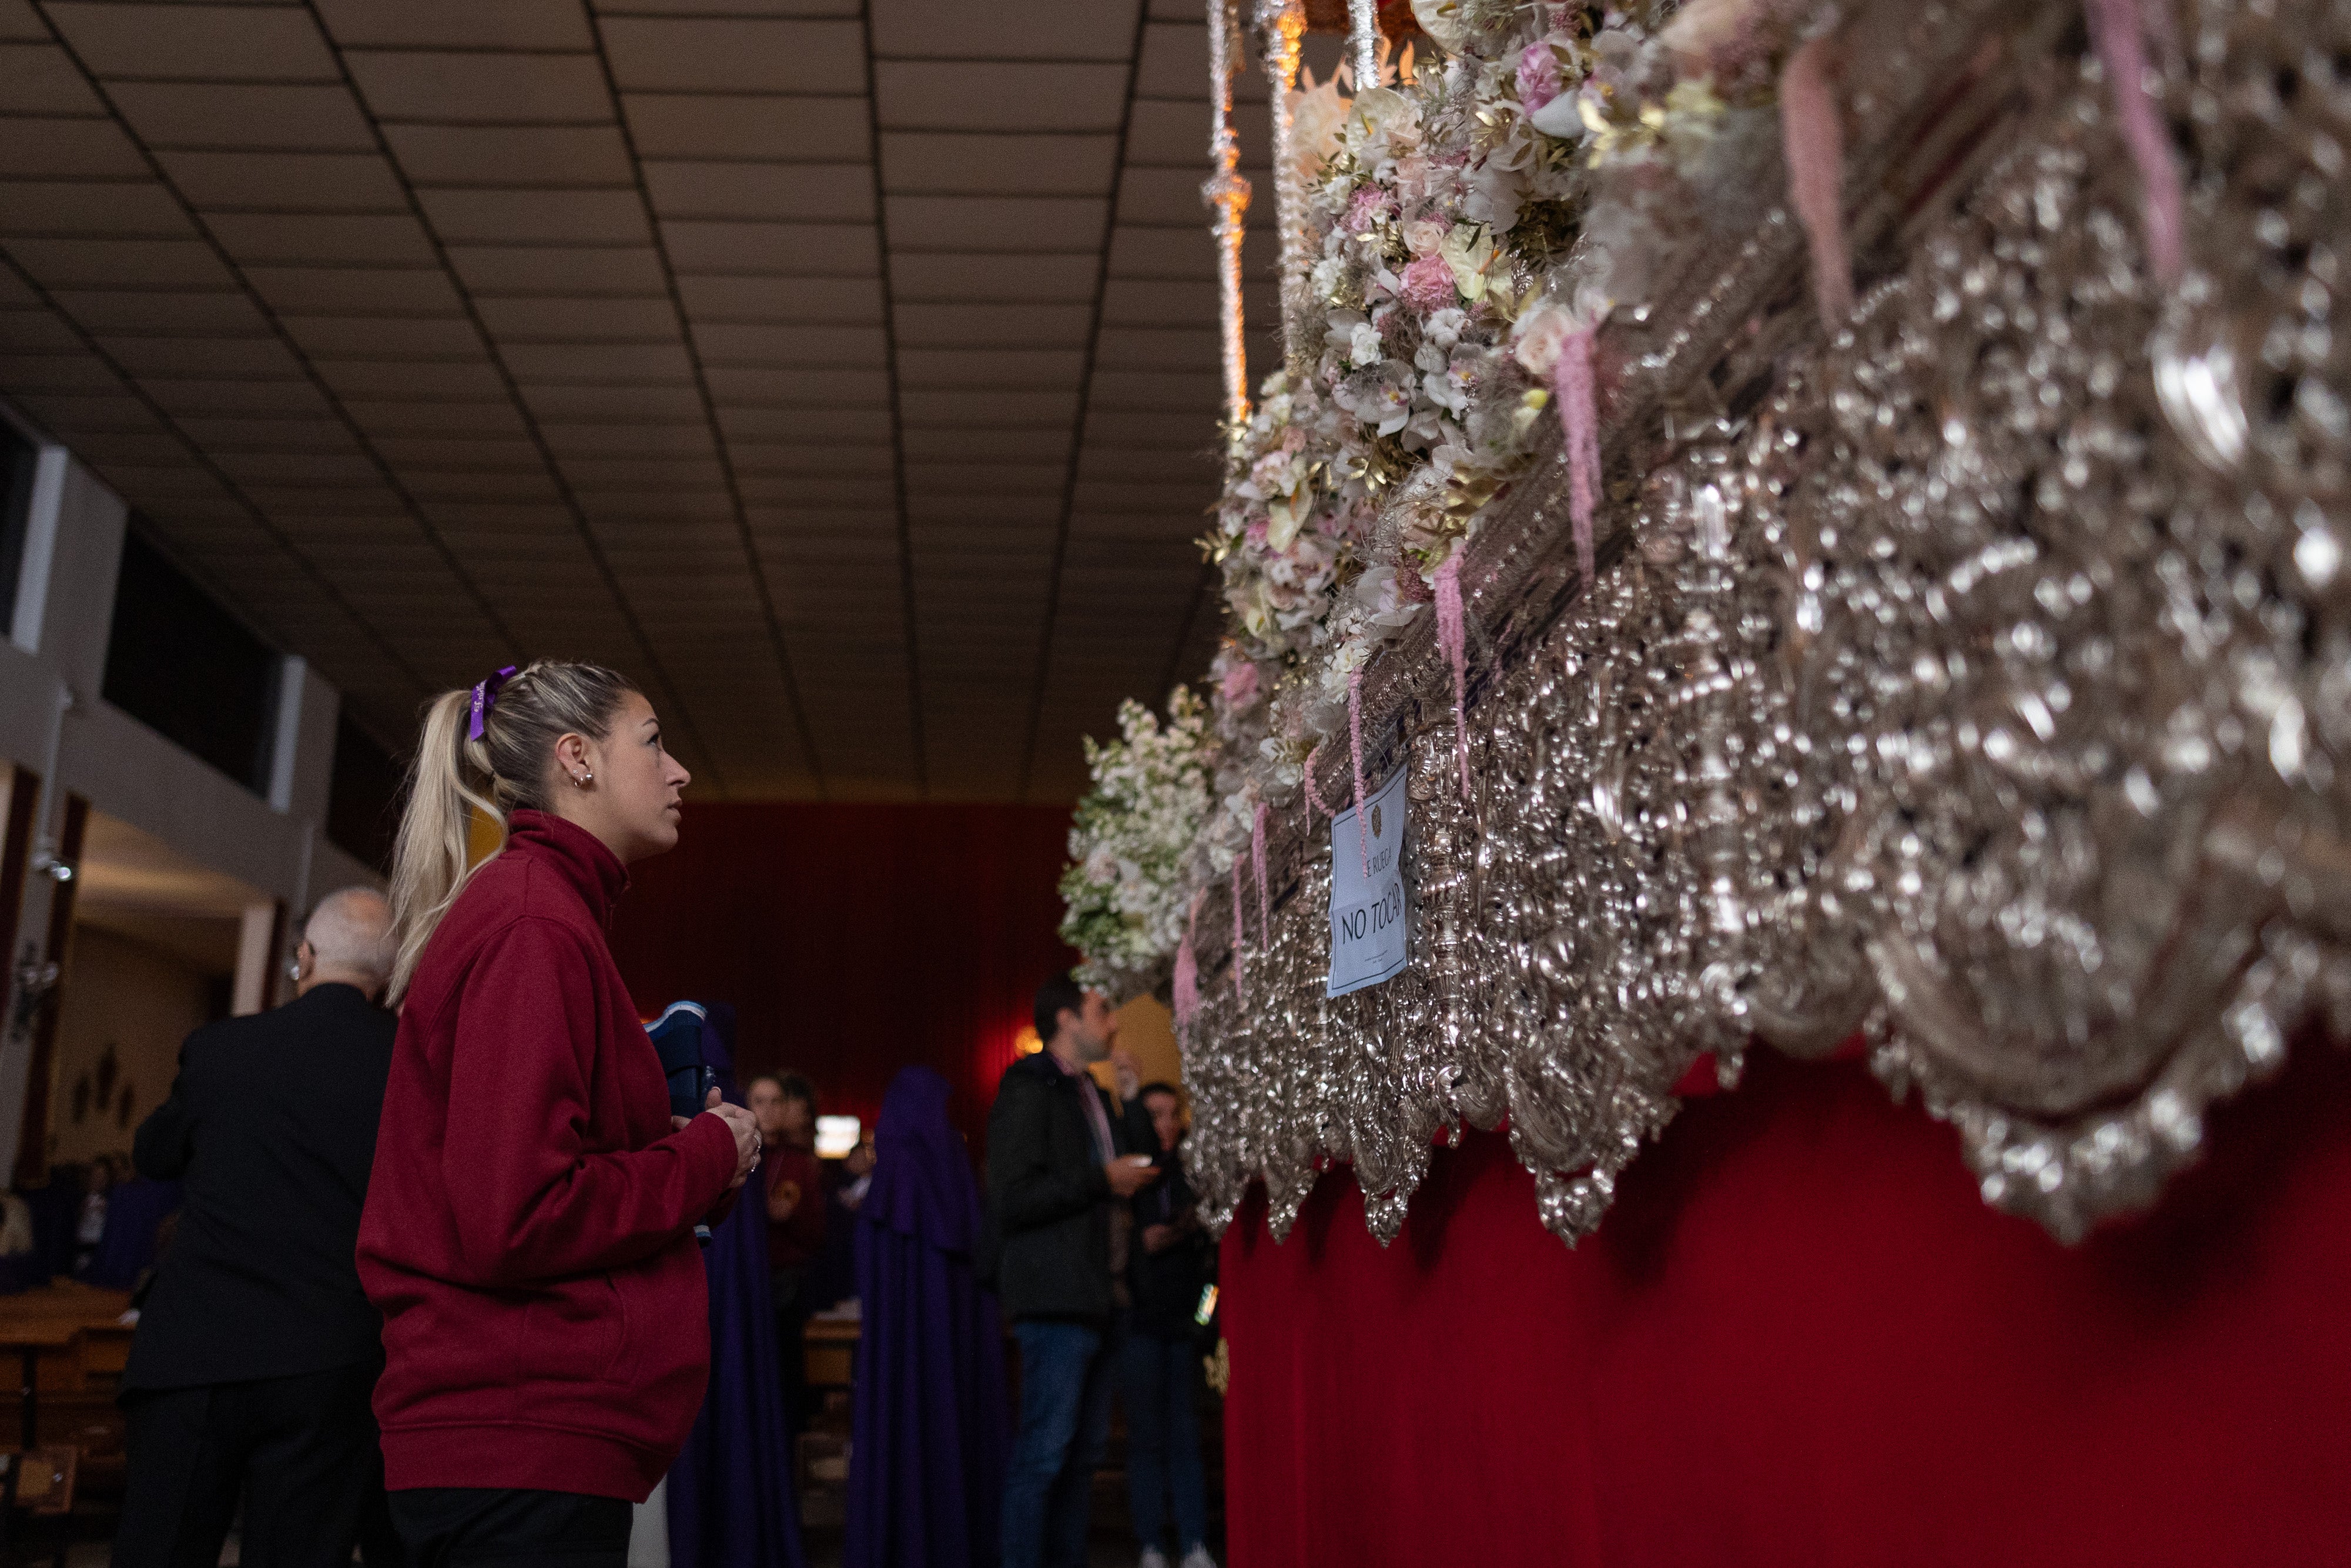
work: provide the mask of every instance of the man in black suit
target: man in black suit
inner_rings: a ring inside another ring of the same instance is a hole
[[[379,1560],[383,1467],[370,1398],[382,1362],[380,1319],[355,1274],[355,1249],[395,1035],[395,1019],[374,1004],[390,974],[389,907],[373,891],[349,888],[320,902],[297,951],[298,999],[274,1011],[210,1025],[187,1038],[172,1096],[137,1129],[133,1159],[142,1176],[182,1181],[185,1204],[135,1333],[120,1396],[129,1425],[129,1471],[114,1568],[213,1568],[242,1499],[241,1561],[251,1568],[347,1568],[364,1529],[371,1563]]]

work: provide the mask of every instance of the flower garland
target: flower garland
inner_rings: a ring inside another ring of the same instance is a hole
[[[1185,863],[1212,810],[1209,718],[1207,704],[1180,685],[1170,695],[1165,724],[1131,698],[1119,708],[1120,739],[1084,744],[1094,789],[1078,803],[1069,840],[1071,861],[1059,883],[1066,908],[1060,935],[1081,953],[1080,981],[1122,998],[1154,988],[1185,934]]]
[[[1151,936],[1114,938],[1103,899],[1079,946],[1138,972],[1165,961],[1179,938],[1179,905],[1251,852],[1266,810],[1297,800],[1309,758],[1332,741],[1349,750],[1351,706],[1368,665],[1431,605],[1459,603],[1459,554],[1526,463],[1540,419],[1562,421],[1580,565],[1593,570],[1593,515],[1602,497],[1596,410],[1607,380],[1596,333],[1614,310],[1637,309],[1683,251],[1751,226],[1781,188],[1777,95],[1782,68],[1808,26],[1835,16],[1814,0],[1640,0],[1616,7],[1504,0],[1412,0],[1419,30],[1443,52],[1418,61],[1378,51],[1378,77],[1360,87],[1348,68],[1289,98],[1301,276],[1284,282],[1306,312],[1288,365],[1265,378],[1245,423],[1229,431],[1227,483],[1204,549],[1219,566],[1228,634],[1210,673],[1199,767],[1212,779],[1196,842],[1174,856],[1166,887],[1129,894]],[[1099,788],[1080,818],[1103,832],[1113,799]],[[1441,627],[1451,657],[1465,630],[1456,614]]]

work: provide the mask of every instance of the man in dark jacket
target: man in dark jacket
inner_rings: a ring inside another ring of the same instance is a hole
[[[356,1241],[392,1050],[396,1020],[373,1004],[390,974],[389,908],[376,893],[350,888],[320,902],[297,951],[298,999],[274,1011],[208,1026],[187,1038],[172,1094],[137,1130],[133,1158],[142,1176],[182,1181],[185,1205],[133,1339],[120,1394],[129,1426],[129,1472],[113,1568],[187,1568],[215,1563],[242,1498],[241,1562],[265,1568],[349,1563],[365,1526],[371,1564],[390,1541],[382,1509],[382,1464],[370,1398],[382,1359],[380,1317],[362,1291],[355,1268]]]
[[[1126,1255],[1131,1224],[1126,1200],[1158,1176],[1115,1102],[1096,1086],[1087,1068],[1109,1056],[1117,1024],[1104,998],[1060,975],[1040,987],[1034,1018],[1043,1049],[1007,1068],[991,1111],[987,1136],[988,1239],[1002,1312],[1012,1322],[1020,1354],[1020,1415],[1003,1507],[1003,1568],[1083,1568],[1093,1474],[1107,1441],[1120,1328],[1126,1308]]]

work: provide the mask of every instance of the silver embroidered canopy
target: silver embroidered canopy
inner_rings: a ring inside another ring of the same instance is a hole
[[[2351,229],[2341,128],[2351,124],[2351,5],[2204,0],[2177,7],[2161,90],[2187,172],[2187,273],[2168,289],[2143,265],[2139,184],[2095,58],[2076,55],[2072,16],[1995,5],[1886,3],[1849,25],[1847,210],[1864,287],[1855,315],[1827,336],[1805,302],[1797,227],[1775,208],[1602,340],[1620,372],[1605,426],[1608,481],[1594,581],[1577,580],[1555,455],[1494,500],[1462,573],[1469,623],[1469,798],[1458,782],[1450,674],[1425,625],[1372,667],[1362,709],[1368,766],[1409,768],[1412,965],[1385,986],[1327,1000],[1328,830],[1287,809],[1271,836],[1271,930],[1246,929],[1247,1001],[1222,966],[1232,935],[1217,898],[1199,922],[1202,1007],[1186,1033],[1193,1180],[1220,1224],[1260,1178],[1282,1235],[1325,1159],[1353,1163],[1374,1232],[1392,1238],[1443,1128],[1508,1124],[1551,1228],[1571,1242],[1600,1223],[1619,1173],[1675,1113],[1674,1086],[1705,1052],[1735,1071],[1750,1042],[1816,1057],[1861,1031],[1878,1077],[1956,1126],[1985,1199],[2074,1240],[2104,1217],[2146,1206],[2200,1147],[2207,1107],[2276,1068],[2314,1021],[2351,1036],[2351,563],[2345,560],[2351,345],[2331,319]],[[1324,800],[1348,796],[1347,758],[1331,747],[1317,774]]]

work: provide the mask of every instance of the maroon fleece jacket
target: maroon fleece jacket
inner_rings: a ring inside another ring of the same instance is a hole
[[[386,1365],[374,1395],[390,1488],[526,1488],[643,1500],[672,1462],[705,1396],[709,1355],[705,1272],[690,1228],[726,1197],[737,1166],[732,1133],[719,1117],[701,1114],[673,1133],[664,1074],[607,947],[603,927],[627,877],[622,866],[593,835],[556,817],[517,810],[507,848],[475,873],[428,943],[403,1004],[358,1248],[360,1280],[383,1317]]]

